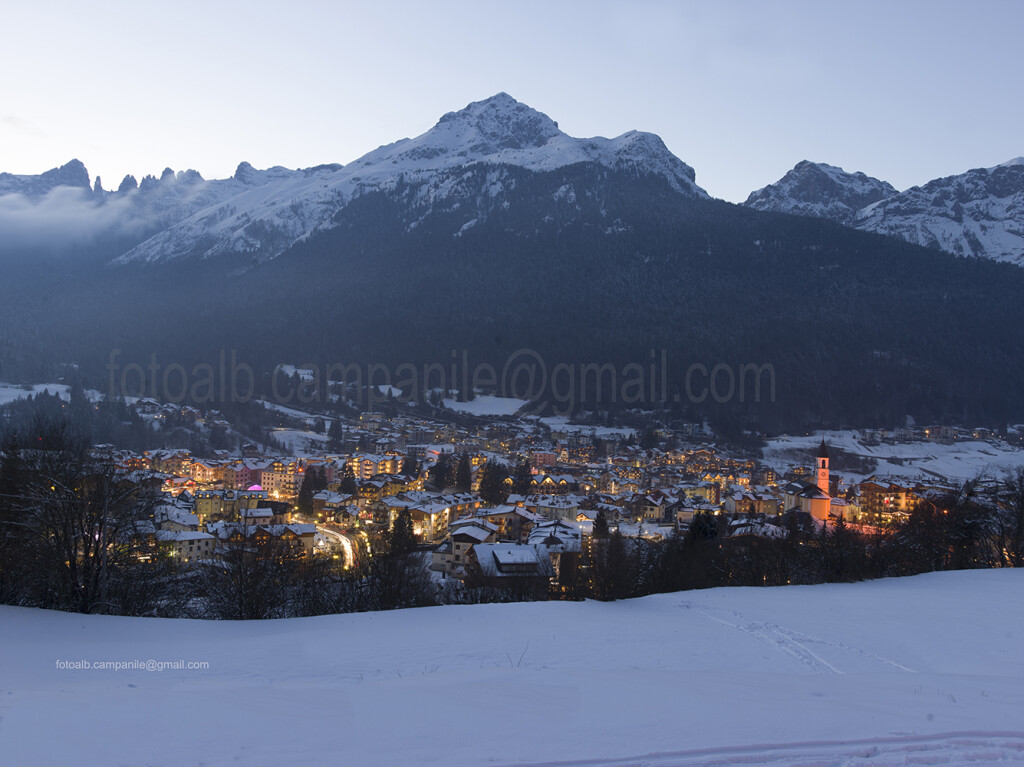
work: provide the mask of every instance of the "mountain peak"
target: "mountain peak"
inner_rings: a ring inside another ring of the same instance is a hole
[[[870,177],[861,172],[850,173],[837,166],[802,160],[779,181],[752,193],[744,204],[759,210],[789,213],[827,218],[844,223],[852,222],[858,211],[866,206],[895,195],[897,191],[886,182]]]
[[[688,198],[707,198],[708,194],[695,183],[695,171],[671,153],[657,135],[633,130],[616,138],[574,138],[561,131],[554,120],[503,92],[445,115],[426,133],[382,146],[345,166],[329,165],[297,171],[274,167],[259,171],[246,162],[239,164],[230,185],[236,192],[229,207],[223,206],[219,197],[208,210],[197,212],[124,254],[118,262],[163,260],[184,254],[262,251],[271,258],[314,232],[335,227],[340,209],[366,192],[377,191],[392,195],[401,184],[402,201],[416,206],[419,220],[435,210],[465,214],[465,221],[480,221],[509,202],[508,195],[518,182],[506,170],[513,167],[538,174],[587,163],[638,178],[662,178],[672,190]],[[492,168],[485,186],[470,194],[475,174],[466,172],[471,166]]]
[[[45,172],[40,176],[48,181],[54,186],[68,186],[90,188],[90,179],[88,171],[82,162],[77,159],[73,159],[64,165]]]
[[[544,114],[516,100],[506,93],[501,92],[487,99],[471,103],[461,110],[444,114],[435,126],[435,130],[450,132],[464,140],[475,134],[471,150],[488,154],[505,149],[522,149],[542,146],[552,139],[562,134],[556,122]]]

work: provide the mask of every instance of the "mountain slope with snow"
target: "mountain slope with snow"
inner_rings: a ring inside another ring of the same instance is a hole
[[[815,163],[805,160],[800,162],[779,181],[752,193],[744,203],[748,207],[761,210],[825,218],[848,224],[852,222],[858,211],[866,206],[896,194],[896,189],[889,184],[861,173],[848,173],[841,168],[821,163]]]
[[[100,178],[90,187],[88,171],[79,160],[34,176],[0,175],[0,251],[15,250],[21,246],[44,246],[56,250],[103,238],[113,239],[111,248],[131,246],[202,210],[212,208],[253,188],[295,176],[301,177],[309,171],[290,171],[280,167],[257,172],[245,162],[241,164],[234,177],[222,180],[206,180],[195,170],[178,171],[166,167],[159,177],[148,175],[139,182],[132,176],[126,176],[114,192],[103,189]]]
[[[281,172],[273,179],[201,211],[147,240],[119,258],[119,263],[160,261],[188,255],[206,257],[229,252],[255,252],[263,259],[278,255],[289,246],[319,230],[332,228],[334,215],[354,198],[376,191],[390,192],[403,185],[416,185],[419,202],[441,202],[451,196],[465,174],[480,166],[514,166],[538,173],[580,163],[594,163],[610,169],[664,178],[674,190],[687,197],[708,197],[696,184],[694,170],[671,154],[657,135],[633,131],[613,139],[575,139],[562,132],[551,119],[502,93],[443,116],[432,129],[418,137],[380,147],[346,166],[326,166],[302,172]],[[490,191],[493,195],[502,190],[498,179]]]
[[[863,230],[896,237],[927,247],[936,247],[956,255],[984,258],[1024,265],[1024,158],[1017,158],[993,168],[981,168],[931,181],[898,193],[891,185],[860,173],[851,174],[833,166],[803,161],[776,183],[753,192],[744,204],[754,209],[825,218]]]
[[[937,247],[960,256],[971,256],[1009,262],[1024,266],[1024,166],[1018,159],[992,168],[973,169],[963,174],[933,180],[920,187],[914,187],[859,211],[854,226],[863,230],[900,237],[916,244]]]
[[[367,765],[546,765],[839,764],[999,764],[1024,760],[1024,657],[1020,652],[1024,613],[1014,608],[1024,596],[1024,571],[951,572],[854,584],[690,591],[611,603],[530,603],[448,607],[259,622],[209,622],[88,616],[0,606],[0,758],[10,765],[100,764],[297,766],[331,763]],[[208,669],[118,670],[58,668],[58,661],[179,661],[208,663]]]

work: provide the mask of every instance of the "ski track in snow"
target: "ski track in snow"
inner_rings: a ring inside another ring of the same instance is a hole
[[[758,745],[734,748],[729,747],[673,752],[655,753],[625,758],[597,759],[521,764],[513,767],[687,767],[691,765],[768,765],[775,767],[902,767],[910,765],[973,765],[979,767],[990,765],[1024,764],[1024,733],[971,731],[928,735],[898,735],[893,737],[862,740],[824,741]]]
[[[710,619],[728,627],[751,635],[768,645],[792,657],[820,674],[842,674],[846,673],[810,649],[807,645],[822,645],[858,655],[907,673],[916,673],[913,669],[892,659],[852,646],[839,642],[833,642],[774,624],[750,619],[735,610],[728,610],[729,614],[740,622],[734,623],[713,615],[712,608],[698,607],[697,611],[703,614]],[[679,606],[688,609],[695,609],[691,602],[682,602]]]

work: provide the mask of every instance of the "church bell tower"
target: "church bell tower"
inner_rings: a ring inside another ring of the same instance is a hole
[[[829,455],[823,437],[816,458],[816,483],[818,488],[826,495],[831,496],[829,482]]]

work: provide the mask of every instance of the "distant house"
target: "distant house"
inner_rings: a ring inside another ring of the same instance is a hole
[[[582,538],[581,531],[576,525],[559,520],[536,525],[529,535],[528,543],[538,550],[546,553],[552,566],[553,580],[565,584],[573,580],[578,570],[579,558],[582,547]]]
[[[432,554],[431,569],[442,573],[447,577],[465,578],[471,560],[473,547],[478,544],[497,542],[497,526],[483,519],[467,519],[458,521],[451,529],[448,539],[435,548]]]
[[[265,552],[273,556],[294,557],[302,557],[312,555],[316,528],[314,524],[272,524],[246,525],[239,523],[217,522],[208,526],[209,532],[217,538],[216,554],[221,555],[233,549],[240,548],[258,553]]]
[[[162,530],[179,532],[198,531],[200,523],[199,517],[187,510],[179,507],[165,505],[157,508],[154,512],[154,521],[156,528]]]
[[[538,513],[521,506],[503,505],[492,508],[480,509],[476,513],[479,517],[496,526],[498,539],[508,541],[525,541],[533,527],[543,519]]]
[[[259,507],[257,508],[243,509],[239,511],[239,521],[244,525],[258,525],[279,524],[285,521],[279,517],[275,519],[275,513],[273,509],[268,507]]]
[[[187,562],[197,559],[209,558],[214,555],[217,539],[209,533],[189,530],[164,530],[156,530],[155,538],[159,548],[166,554],[182,561]]]
[[[555,574],[550,559],[546,553],[533,546],[519,543],[479,543],[473,547],[469,566],[468,581],[473,584],[511,590],[517,593],[539,596],[546,594],[551,580]]]

